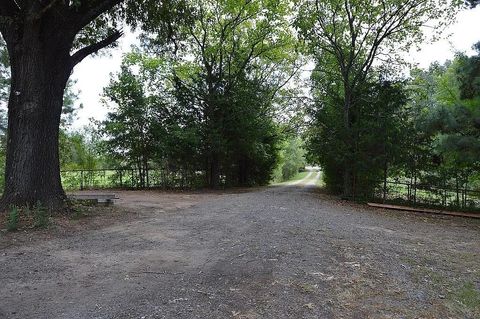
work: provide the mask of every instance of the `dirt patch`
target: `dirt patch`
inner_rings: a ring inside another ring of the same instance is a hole
[[[28,244],[3,248],[0,252],[0,318],[25,319],[76,318],[147,318],[384,318],[403,319],[426,318],[462,318],[475,319],[480,317],[480,223],[474,220],[371,209],[313,192],[309,184],[258,189],[251,192],[221,193],[179,193],[132,192],[118,193],[121,198],[111,213],[116,220],[111,222],[108,212],[81,220],[86,223],[67,235],[36,241],[37,233]]]
[[[8,216],[0,214],[0,250],[16,245],[22,245],[39,241],[68,236],[88,230],[95,230],[135,220],[146,218],[151,215],[187,208],[213,198],[221,196],[222,192],[185,192],[145,191],[121,191],[117,190],[103,191],[88,191],[76,192],[76,194],[93,194],[104,193],[115,194],[119,199],[115,201],[115,204],[110,206],[77,204],[73,205],[73,212],[67,215],[48,216],[47,224],[41,227],[35,227],[34,216],[34,211],[20,212],[18,231],[7,231]]]

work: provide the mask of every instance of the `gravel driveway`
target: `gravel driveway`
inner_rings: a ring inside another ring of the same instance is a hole
[[[239,194],[224,194],[201,201],[192,206],[176,208],[165,212],[155,205],[155,198],[163,195],[155,192],[136,193],[136,203],[123,199],[118,205],[131,209],[141,209],[144,215],[135,220],[17,247],[0,250],[0,318],[38,319],[45,318],[157,318],[480,318],[480,222],[474,220],[377,210],[339,201],[318,192],[311,179],[297,184],[276,186]],[[146,200],[136,208],[139,196]]]

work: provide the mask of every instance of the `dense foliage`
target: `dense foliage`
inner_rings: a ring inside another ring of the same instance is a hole
[[[11,205],[32,206],[40,202],[51,210],[61,210],[65,207],[66,197],[61,181],[59,152],[60,126],[64,95],[68,80],[74,68],[86,58],[115,43],[122,35],[121,28],[126,24],[132,27],[140,27],[146,31],[155,29],[163,41],[175,38],[176,25],[189,23],[191,16],[182,0],[167,0],[163,1],[149,0],[136,1],[126,0],[24,1],[4,0],[0,2],[0,32],[6,44],[12,76],[8,104],[9,114],[8,118],[5,175],[5,186],[0,203],[0,209],[5,210]]]
[[[292,136],[288,134],[282,143],[279,155],[279,163],[274,173],[274,181],[279,182],[287,181],[291,179],[300,171],[304,169],[306,165],[304,143],[302,139],[297,136]]]
[[[342,97],[342,90],[332,81],[315,73],[312,79],[315,86],[315,103],[310,110],[312,122],[307,134],[309,157],[323,166],[326,185],[335,193],[343,193],[343,179],[342,170],[347,160],[352,166],[354,195],[358,197],[368,197],[373,195],[375,188],[392,178],[414,184],[427,184],[431,187],[457,189],[457,206],[466,204],[460,202],[459,193],[461,189],[477,188],[479,179],[480,133],[480,50],[477,54],[471,57],[458,53],[453,61],[449,61],[442,65],[435,63],[428,70],[412,69],[410,79],[399,81],[382,80],[368,83],[360,89],[362,98],[358,100],[352,116],[354,120],[347,133],[343,124]],[[354,145],[353,153],[348,151],[349,145]]]
[[[107,149],[128,165],[135,165],[141,176],[148,166],[181,170],[191,176],[200,173],[204,178],[204,184],[214,188],[223,185],[254,185],[268,183],[277,164],[280,137],[277,125],[274,121],[275,112],[274,101],[281,93],[281,89],[295,73],[295,42],[288,26],[289,5],[282,1],[186,1],[195,20],[190,24],[177,26],[178,39],[173,39],[174,45],[170,51],[158,39],[163,37],[153,33],[146,37],[145,52],[127,55],[121,72],[106,90],[106,96],[116,107],[103,124]]]
[[[362,99],[357,104],[351,116],[356,120],[347,132],[345,129],[342,108],[337,107],[340,99],[337,85],[331,85],[329,94],[317,96],[317,104],[313,105],[310,111],[312,119],[311,128],[307,131],[309,156],[310,160],[319,163],[323,168],[326,185],[335,193],[342,193],[343,187],[343,168],[347,162],[351,165],[354,194],[359,195],[359,193],[368,194],[374,185],[373,181],[381,180],[404,156],[401,152],[407,146],[405,137],[409,131],[408,123],[403,120],[408,116],[405,107],[407,98],[404,83],[384,81],[380,83],[368,83],[363,89]],[[352,153],[348,151],[350,143],[355,146]],[[345,137],[348,133],[349,143],[345,143]]]
[[[352,0],[345,1],[335,0],[322,1],[304,0],[300,4],[295,24],[301,36],[305,40],[316,63],[316,72],[321,74],[313,77],[327,77],[336,88],[313,88],[322,95],[322,90],[333,90],[331,98],[335,100],[336,107],[340,110],[344,128],[336,133],[340,143],[334,157],[340,157],[343,168],[337,167],[335,175],[343,180],[342,192],[345,197],[353,197],[357,183],[354,170],[357,165],[357,139],[358,115],[362,113],[362,108],[364,92],[370,90],[369,85],[375,82],[374,64],[383,62],[388,68],[388,72],[396,71],[391,67],[401,61],[399,53],[407,51],[413,45],[423,40],[424,36],[422,26],[427,22],[436,23],[435,28],[440,28],[451,20],[454,15],[457,1],[449,1],[440,5],[435,1],[418,1],[414,0],[400,1],[392,0],[375,2]],[[339,159],[331,157],[331,162]]]
[[[427,174],[430,179],[440,179],[445,183],[470,187],[478,180],[480,144],[480,51],[477,43],[477,55],[469,57],[459,53],[454,60],[443,65],[433,64],[428,71],[417,71],[413,82],[416,86],[418,93],[422,93],[414,101],[423,107],[424,113],[422,119],[422,130],[424,135],[430,138],[430,148],[433,154],[434,174]]]

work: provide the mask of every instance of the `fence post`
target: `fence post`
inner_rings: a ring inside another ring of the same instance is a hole
[[[147,164],[146,171],[146,178],[147,188],[150,188],[149,173],[149,169]]]
[[[415,207],[417,200],[417,178],[415,174],[414,183],[414,188],[413,203]]]
[[[383,192],[383,202],[384,204],[386,200],[387,186],[387,181],[388,180],[384,179]]]
[[[444,180],[444,190],[443,195],[444,193],[443,197],[443,201],[442,205],[444,206],[447,206],[447,186]]]
[[[80,174],[81,172],[81,182],[80,185],[81,183],[80,188],[82,191],[84,189],[83,180],[83,170],[81,170]]]
[[[460,207],[459,189],[459,186],[458,177],[456,177],[456,199],[457,207]]]
[[[407,201],[410,202],[411,200],[411,184],[407,182]]]

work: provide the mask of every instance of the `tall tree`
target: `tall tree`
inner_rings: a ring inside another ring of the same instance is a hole
[[[2,37],[0,35],[0,189],[3,189],[4,183],[4,174],[3,174],[5,167],[6,143],[7,116],[6,112],[6,108],[8,100],[8,93],[10,86],[10,82],[9,63],[8,54],[5,43]]]
[[[59,208],[63,206],[65,196],[61,184],[59,169],[58,139],[64,92],[69,77],[74,67],[88,56],[114,43],[122,35],[116,26],[124,21],[135,27],[144,21],[147,28],[151,19],[157,24],[167,20],[167,25],[172,21],[166,12],[178,1],[132,0],[78,0],[70,1],[48,0],[5,0],[0,2],[0,31],[7,45],[12,75],[8,106],[8,135],[6,169],[6,185],[0,205],[3,209],[10,204],[23,205],[27,204],[32,205],[39,201],[51,208]]]
[[[3,119],[3,107],[6,107],[8,100],[8,93],[10,86],[10,75],[9,68],[10,68],[7,49],[6,45],[2,37],[0,35],[0,106],[2,114]],[[5,127],[3,130],[7,129]],[[6,123],[6,118],[5,121]]]
[[[355,145],[353,144],[352,127],[355,121],[354,110],[361,96],[360,92],[363,85],[369,81],[370,72],[375,63],[387,62],[394,63],[399,60],[397,53],[409,48],[415,43],[423,40],[422,27],[428,22],[438,21],[436,27],[441,27],[450,21],[455,12],[455,1],[449,1],[440,5],[437,1],[429,0],[408,0],[404,1],[390,0],[375,1],[365,0],[302,0],[300,4],[299,14],[296,20],[296,25],[304,39],[308,42],[312,53],[317,63],[317,70],[337,74],[335,81],[341,82],[341,104],[337,106],[343,109],[344,134],[346,150],[343,172],[343,192],[345,197],[351,197],[353,188],[353,176],[352,171]]]
[[[167,134],[166,123],[171,114],[171,107],[167,75],[170,69],[166,60],[157,57],[153,58],[136,51],[125,55],[123,60],[120,73],[112,79],[108,87],[104,90],[106,101],[111,108],[105,121],[101,123],[100,130],[106,138],[105,143],[106,153],[119,160],[119,162],[128,167],[135,167],[139,177],[140,187],[146,187],[148,183],[148,170],[156,156],[160,153]]]
[[[0,36],[0,163],[0,181],[1,179],[0,187],[3,192],[4,184],[5,161],[6,149],[7,114],[8,96],[11,80],[9,59],[6,44]],[[61,130],[66,130],[73,122],[75,120],[78,109],[83,106],[76,103],[78,99],[78,92],[74,90],[73,86],[74,82],[69,80],[64,95],[64,105],[62,113],[61,126]],[[64,132],[60,132],[65,138],[68,134]],[[60,140],[66,140],[61,137]]]
[[[32,0],[18,1],[9,0],[0,2],[0,31],[6,41],[11,65],[11,86],[8,107],[8,136],[5,181],[5,189],[2,199],[2,206],[33,204],[38,201],[51,208],[62,208],[65,196],[60,181],[58,143],[64,91],[73,67],[86,57],[111,44],[121,36],[120,32],[111,30],[108,25],[98,18],[122,0],[92,1],[50,1]],[[87,34],[98,36],[106,29],[105,38],[98,41]],[[78,46],[84,45],[76,50],[75,42]]]
[[[235,117],[245,119],[237,112],[242,112],[242,104],[245,108],[243,114],[253,115],[266,105],[254,94],[262,91],[262,97],[269,105],[280,89],[295,72],[295,45],[289,26],[288,16],[291,12],[288,1],[271,0],[267,1],[253,0],[238,1],[228,0],[216,1],[210,0],[206,1],[192,0],[188,2],[194,19],[191,24],[184,25],[179,33],[184,36],[175,41],[175,51],[180,63],[189,68],[188,74],[178,74],[179,87],[187,91],[204,116],[203,136],[206,159],[208,184],[212,187],[217,187],[220,182],[220,172],[223,160],[231,155],[227,145],[234,145],[232,134],[233,127],[227,127],[226,123]],[[245,106],[252,97],[251,104]]]
[[[426,173],[427,177],[433,182],[437,179],[446,184],[465,184],[478,178],[480,151],[480,51],[477,43],[477,54],[469,57],[461,53],[457,54],[453,61],[449,61],[443,65],[434,64],[427,71],[414,71],[415,81],[420,85],[418,90],[425,90],[424,86],[429,86],[433,93],[425,97],[428,104],[422,126],[424,131],[432,137],[432,151],[438,166]]]

